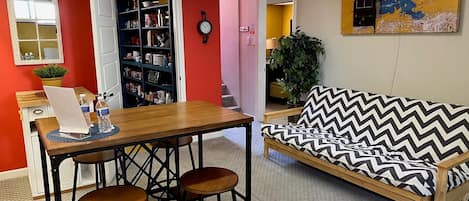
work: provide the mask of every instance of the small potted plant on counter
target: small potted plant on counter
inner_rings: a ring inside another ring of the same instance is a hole
[[[64,76],[67,72],[68,71],[64,67],[57,64],[50,64],[46,65],[42,66],[44,67],[33,69],[33,73],[40,78],[41,78],[43,85],[48,86],[58,86],[58,87],[62,86],[62,81]]]

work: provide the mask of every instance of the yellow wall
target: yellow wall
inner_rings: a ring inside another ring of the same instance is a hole
[[[283,15],[282,22],[283,20],[282,27],[282,35],[289,35],[290,33],[290,20],[293,20],[293,5],[286,5],[281,7],[283,7]],[[295,30],[295,27],[292,27],[293,30],[291,31]]]
[[[271,38],[274,37],[279,38],[282,36],[283,30],[283,6],[269,5],[267,7],[267,18],[266,16],[267,22],[267,28],[266,32],[267,38]]]
[[[290,34],[290,22],[293,18],[293,5],[267,5],[267,38],[273,38],[271,37],[280,38],[281,36],[285,36]]]

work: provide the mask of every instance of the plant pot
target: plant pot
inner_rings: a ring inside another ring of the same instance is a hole
[[[54,78],[41,78],[42,82],[43,85],[46,86],[52,86],[61,87],[62,85],[62,83],[63,77],[58,77]]]

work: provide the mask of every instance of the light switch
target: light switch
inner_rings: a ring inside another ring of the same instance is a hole
[[[249,32],[249,26],[240,26],[240,32]]]

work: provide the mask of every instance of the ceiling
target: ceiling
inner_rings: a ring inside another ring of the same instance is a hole
[[[292,2],[292,0],[267,0],[267,4],[274,4],[279,3]]]

